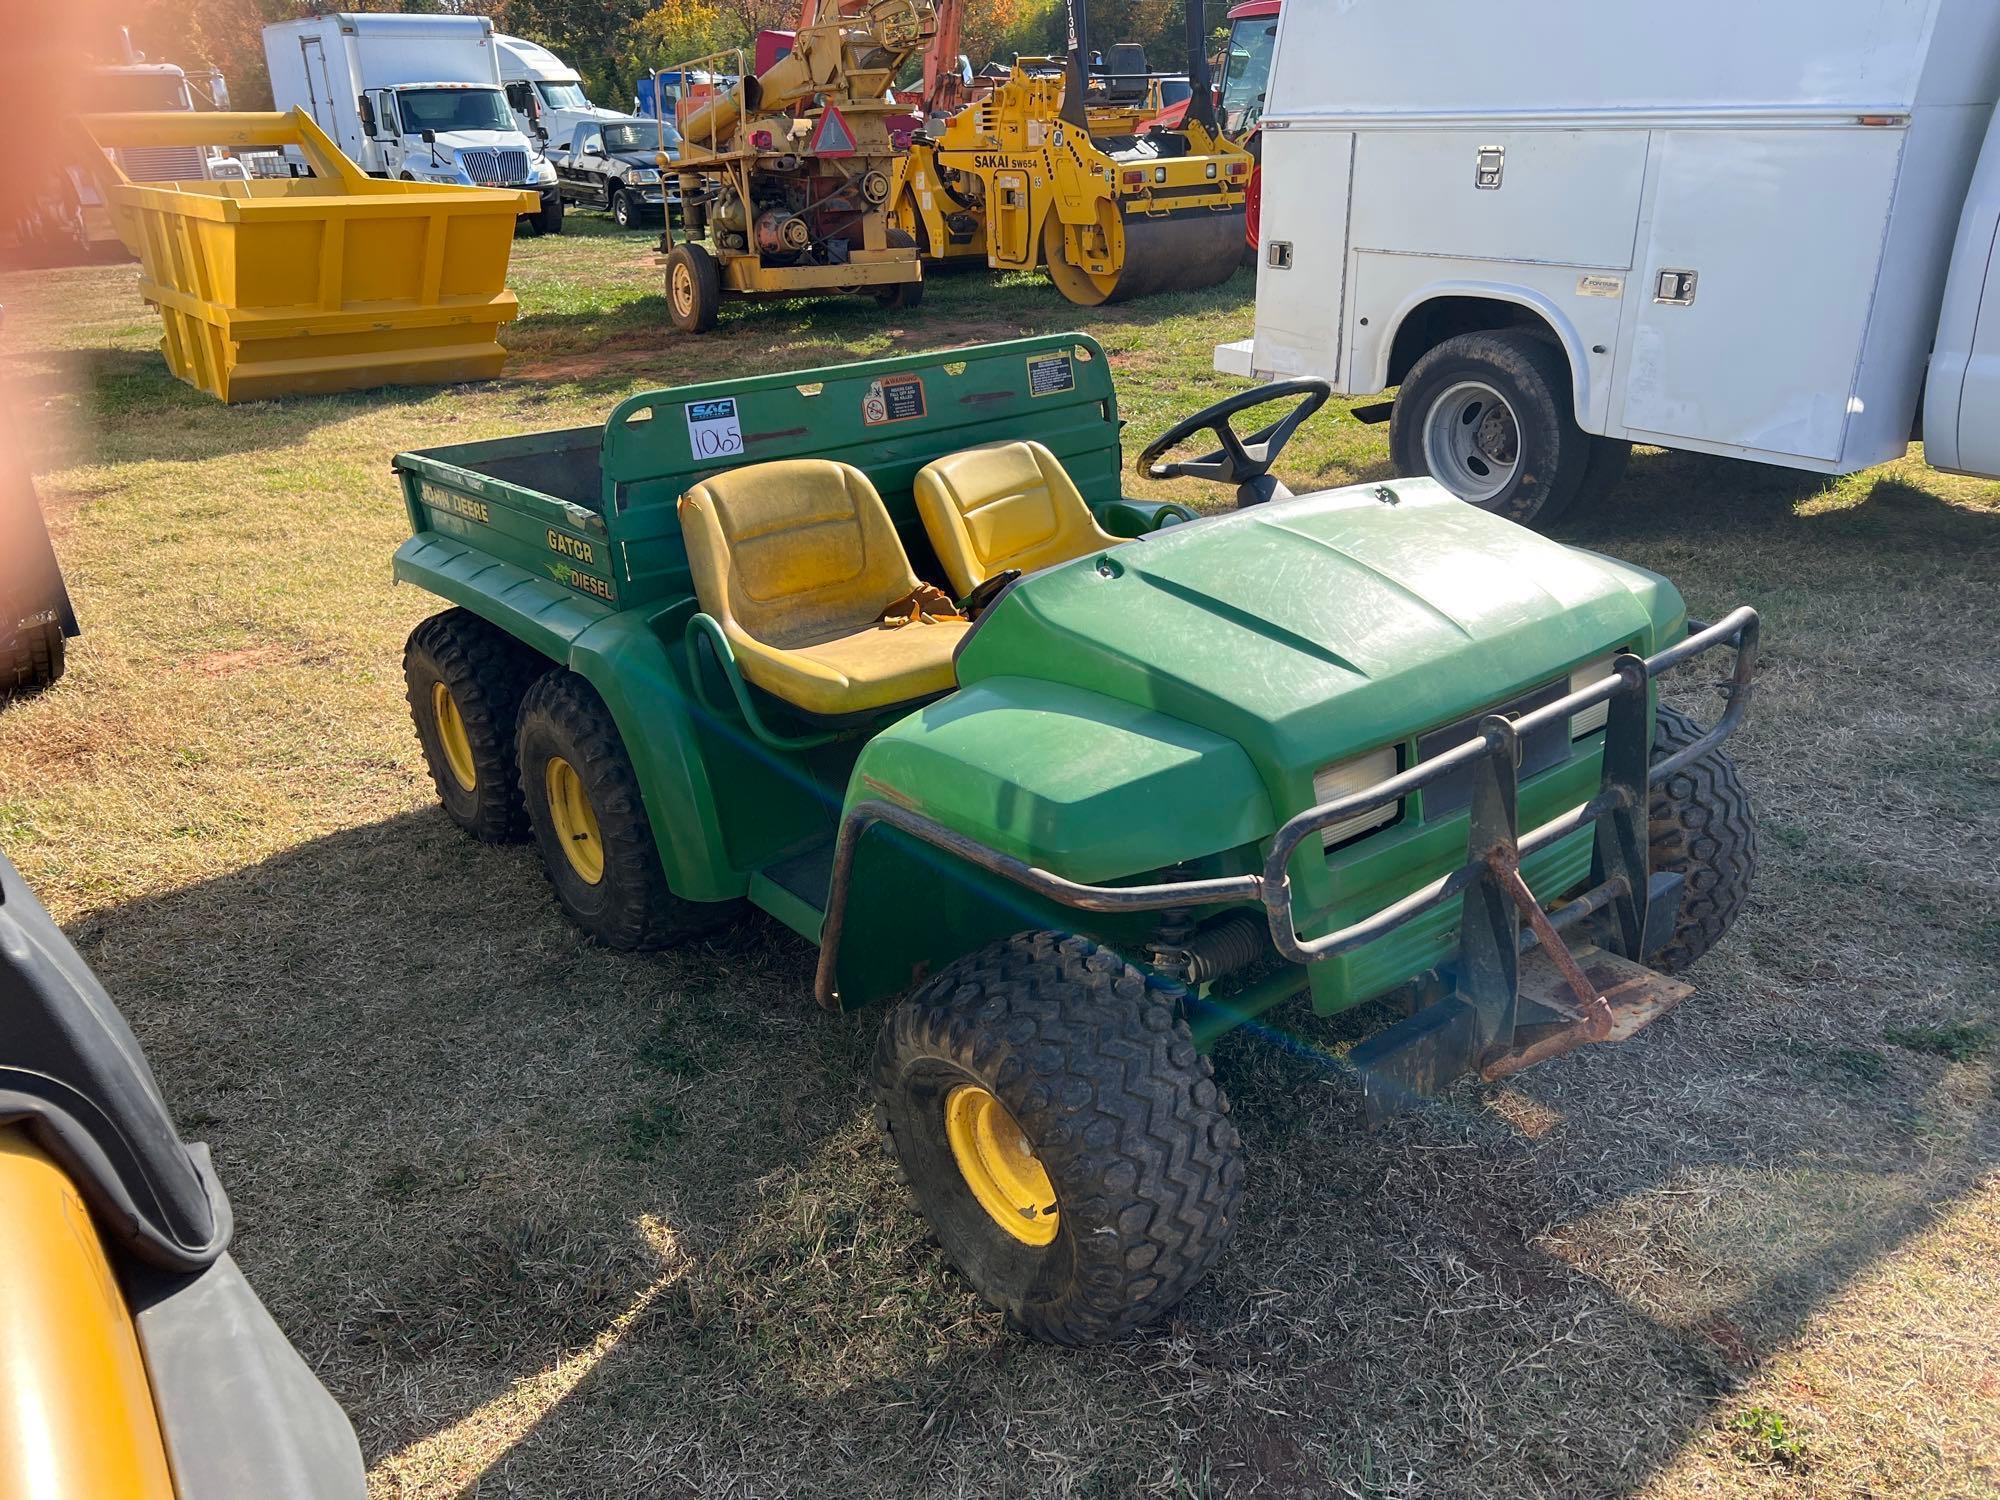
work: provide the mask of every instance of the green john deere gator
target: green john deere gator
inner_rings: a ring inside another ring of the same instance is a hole
[[[1269,473],[1286,441],[1330,393],[1314,381],[1250,390],[1182,421],[1140,456],[1144,473],[1233,483],[1240,508],[1214,517],[1120,494],[1120,420],[1106,356],[1089,337],[1066,335],[637,394],[595,427],[405,453],[395,460],[413,529],[395,572],[453,604],[414,631],[405,657],[411,710],[445,809],[478,839],[534,838],[559,902],[581,928],[612,947],[643,948],[696,935],[751,903],[818,945],[817,1000],[831,1008],[891,999],[874,1064],[879,1119],[921,1209],[974,1287],[1031,1335],[1072,1344],[1114,1337],[1171,1307],[1214,1262],[1239,1212],[1241,1149],[1203,1044],[1301,994],[1322,1014],[1399,992],[1409,1012],[1351,1053],[1371,1114],[1423,1098],[1468,1072],[1491,1079],[1585,1043],[1622,1039],[1691,992],[1673,977],[1717,940],[1743,905],[1754,861],[1755,823],[1721,743],[1748,710],[1758,629],[1751,609],[1699,626],[1664,578],[1548,540],[1415,479],[1293,496]],[[1655,700],[1659,673],[1717,648],[1732,658],[1722,716],[1708,731]],[[1275,400],[1297,404],[1247,438],[1230,419]],[[1221,444],[1204,457],[1172,457],[1205,430]]]

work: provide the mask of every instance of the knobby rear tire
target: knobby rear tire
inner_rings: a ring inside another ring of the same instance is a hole
[[[609,710],[590,684],[576,673],[560,668],[546,672],[531,685],[521,705],[516,750],[520,790],[546,875],[561,906],[573,922],[598,942],[622,952],[654,949],[694,936],[731,920],[740,902],[694,902],[681,899],[668,886],[634,768]],[[554,755],[566,760],[577,774],[597,825],[603,850],[603,875],[594,883],[582,877],[565,852],[549,803],[547,765]]]
[[[453,608],[420,622],[409,638],[404,657],[407,696],[420,746],[445,811],[460,828],[485,843],[520,841],[527,833],[526,811],[519,794],[515,750],[515,731],[519,708],[529,685],[547,663],[498,628],[463,608]],[[456,703],[475,771],[473,787],[465,788],[452,771],[435,714],[434,684],[442,682]]]

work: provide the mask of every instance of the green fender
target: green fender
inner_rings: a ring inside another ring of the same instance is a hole
[[[1072,880],[1110,883],[1256,844],[1276,828],[1268,793],[1248,755],[1231,741],[1175,718],[1079,688],[1018,677],[988,678],[919,710],[878,735],[862,752],[849,784],[846,806],[878,798],[921,812],[967,836]],[[1061,925],[1117,942],[1137,941],[1158,922],[1155,915],[1118,919],[1061,908],[880,825],[866,834],[857,854],[837,960],[836,984],[844,1007],[896,994],[930,970],[972,949],[1028,926]]]
[[[406,541],[395,554],[394,574],[478,615],[551,660],[584,676],[608,706],[634,767],[666,877],[675,894],[694,901],[724,900],[743,895],[748,875],[731,867],[712,789],[680,660],[669,653],[651,618],[632,611],[620,612],[432,531]]]

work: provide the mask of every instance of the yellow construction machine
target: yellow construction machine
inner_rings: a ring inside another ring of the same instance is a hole
[[[1031,270],[1043,265],[1067,299],[1087,307],[1154,293],[1207,287],[1228,279],[1242,260],[1246,193],[1254,160],[1217,131],[1198,0],[1187,4],[1188,66],[1191,95],[1185,119],[1173,128],[1142,128],[1133,110],[1093,107],[1086,55],[1088,21],[1085,0],[1069,0],[1068,58],[1020,58],[993,92],[919,132],[895,179],[895,219],[931,261],[983,259],[994,269]]]
[[[892,185],[900,154],[889,135],[888,118],[905,113],[889,92],[898,70],[936,34],[934,0],[843,0],[829,19],[800,26],[787,53],[756,72],[746,71],[741,49],[682,63],[681,77],[720,76],[727,80],[705,96],[685,100],[678,161],[661,160],[662,171],[678,173],[682,210],[678,241],[671,215],[663,235],[669,315],[676,328],[695,333],[713,327],[723,295],[753,298],[869,292],[887,307],[911,307],[921,298],[922,272],[914,240],[889,215]]]

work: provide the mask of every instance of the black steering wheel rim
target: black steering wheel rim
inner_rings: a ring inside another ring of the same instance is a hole
[[[1242,486],[1266,475],[1298,427],[1322,407],[1334,392],[1324,379],[1306,377],[1270,383],[1215,402],[1170,427],[1141,452],[1134,467],[1141,476],[1156,480],[1189,477]],[[1236,413],[1294,396],[1303,398],[1291,411],[1246,438],[1238,437],[1229,420]],[[1198,459],[1161,463],[1163,456],[1204,429],[1213,433],[1222,447]]]

